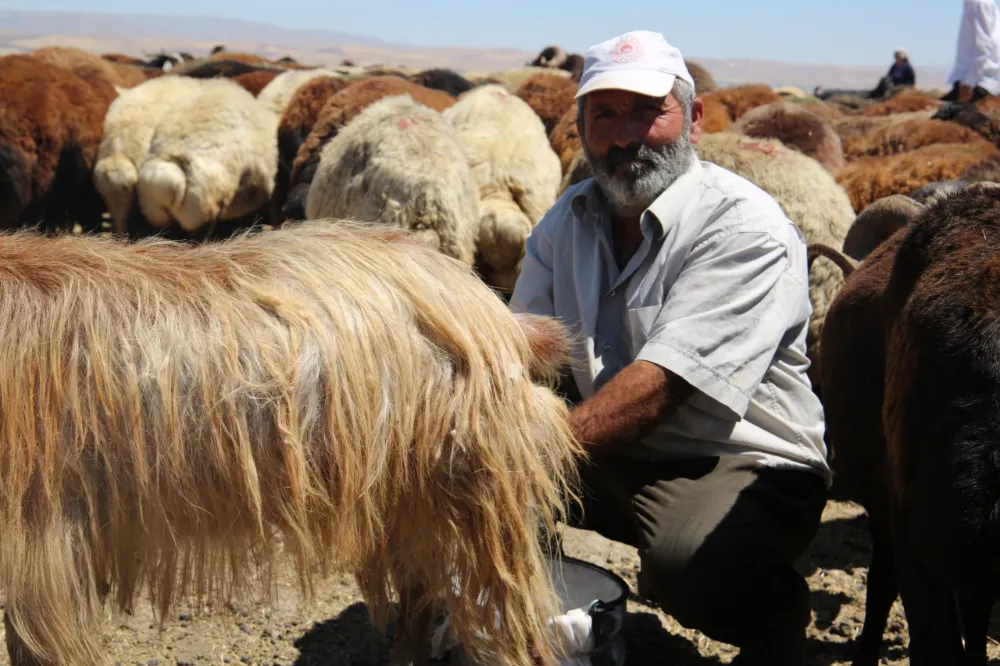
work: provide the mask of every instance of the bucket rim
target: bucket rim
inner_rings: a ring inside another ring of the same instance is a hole
[[[601,603],[609,607],[616,607],[625,603],[631,594],[631,590],[628,584],[622,577],[611,571],[605,568],[580,559],[568,556],[561,556],[557,558],[549,557],[550,560],[557,563],[564,562],[590,569],[614,581],[621,588],[622,593],[613,600]]]

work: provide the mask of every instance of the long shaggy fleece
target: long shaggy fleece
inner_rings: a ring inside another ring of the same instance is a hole
[[[956,179],[969,167],[989,157],[1000,155],[993,145],[983,142],[954,144],[935,144],[897,155],[863,158],[849,164],[837,174],[837,181],[847,190],[855,210],[861,211],[876,200],[894,194],[907,194],[928,183]]]
[[[306,206],[307,219],[333,217],[383,223],[410,230],[416,238],[469,265],[474,263],[480,215],[479,188],[464,154],[455,129],[437,112],[401,95],[386,98],[368,107],[343,128],[322,150],[319,165],[309,190]]]
[[[263,208],[272,191],[277,167],[277,116],[240,86],[228,79],[199,79],[196,93],[178,100],[161,119],[152,137],[148,157],[139,169],[138,198],[143,214],[150,223],[161,228],[174,221],[187,233],[198,231],[207,224],[241,217]]]
[[[853,137],[843,145],[848,159],[856,159],[862,157],[891,155],[910,151],[930,145],[955,143],[982,144],[988,142],[972,130],[958,124],[939,120],[913,119],[900,122],[877,126],[864,134]]]
[[[516,90],[515,95],[525,101],[541,119],[545,128],[546,135],[550,135],[562,117],[566,115],[567,111],[576,104],[575,96],[579,86],[570,79],[549,74],[538,74],[528,79]]]
[[[749,110],[730,130],[751,137],[777,139],[788,147],[798,151],[816,160],[829,171],[833,172],[844,166],[845,162],[840,138],[833,128],[821,118],[800,105],[788,102],[779,102]]]
[[[111,217],[113,229],[118,233],[126,233],[130,216],[135,206],[140,168],[147,158],[154,134],[161,120],[179,102],[196,96],[200,88],[200,81],[188,77],[169,75],[156,78],[123,92],[109,107],[103,121],[103,132],[93,176],[94,185],[106,204]]]
[[[695,147],[702,159],[716,164],[745,178],[770,194],[802,232],[808,244],[822,244],[839,251],[855,216],[846,192],[818,162],[772,139],[753,139],[731,132],[703,135]],[[809,273],[810,298],[813,308],[807,341],[811,361],[810,376],[815,386],[819,386],[820,335],[827,310],[843,283],[842,272],[825,257],[818,257]]]
[[[279,541],[296,566],[304,593],[318,570],[354,571],[374,620],[384,627],[396,591],[406,596],[402,628],[429,604],[442,602],[460,641],[490,662],[525,666],[554,663],[546,623],[557,606],[540,542],[572,492],[578,445],[570,435],[565,405],[544,383],[553,376],[552,358],[566,345],[555,322],[517,317],[464,265],[390,230],[356,227],[340,221],[318,221],[201,246],[150,238],[131,245],[93,236],[46,240],[24,231],[0,239],[0,336],[6,369],[0,376],[5,444],[0,452],[0,583],[8,617],[23,646],[48,663],[98,665],[102,597],[109,596],[117,610],[128,610],[144,587],[162,616],[183,593],[224,600],[245,594],[255,565],[266,575],[280,562]]]
[[[0,58],[0,228],[44,223],[54,226],[79,222],[86,228],[98,228],[103,207],[92,184],[90,174],[97,157],[104,116],[117,93],[109,84],[98,81],[90,83],[68,70],[26,55],[13,55]]]
[[[330,70],[322,69],[305,69],[284,72],[275,77],[260,93],[257,97],[260,102],[280,118],[288,104],[302,86],[318,78],[340,78],[338,74]]]
[[[513,290],[519,272],[526,239],[531,230],[555,202],[562,178],[560,161],[550,146],[542,121],[526,102],[497,85],[486,85],[467,93],[442,115],[456,130],[458,139],[479,188],[480,206],[476,265],[488,284],[504,290]]]
[[[387,75],[373,77],[354,82],[330,97],[305,141],[301,145],[293,163],[290,179],[290,189],[284,212],[288,219],[302,219],[305,214],[305,203],[311,181],[318,166],[320,153],[325,145],[349,122],[371,104],[389,96],[408,95],[417,103],[437,111],[442,111],[455,103],[455,99],[445,92],[428,89],[397,76]]]
[[[49,46],[31,51],[29,55],[49,64],[72,71],[82,78],[92,83],[106,84],[120,88],[130,88],[147,80],[147,76],[140,67],[112,62],[92,53],[77,48]]]

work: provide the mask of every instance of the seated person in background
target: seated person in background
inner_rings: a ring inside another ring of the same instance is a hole
[[[909,61],[908,52],[904,49],[898,49],[894,54],[895,61],[887,73],[873,90],[841,90],[837,89],[825,90],[816,87],[815,96],[824,100],[834,96],[846,96],[870,99],[885,99],[898,88],[915,86],[916,80],[915,72]]]
[[[959,34],[955,64],[948,82],[954,88],[941,99],[945,101],[973,102],[988,96],[1000,94],[1000,12],[994,0],[964,0],[962,21]]]
[[[573,383],[581,399],[571,413],[572,430],[592,456],[582,469],[583,511],[569,522],[639,549],[638,592],[685,625],[740,648],[737,666],[803,666],[810,615],[808,586],[793,564],[811,543],[820,521],[830,475],[825,455],[823,409],[807,377],[806,335],[811,314],[805,241],[772,197],[738,175],[698,159],[692,145],[700,137],[703,108],[681,54],[657,33],[636,30],[589,49],[579,91],[579,135],[595,176],[569,188],[530,233],[511,304],[514,311],[558,317],[578,339],[573,355]]]

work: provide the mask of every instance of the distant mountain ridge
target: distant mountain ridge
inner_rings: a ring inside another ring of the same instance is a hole
[[[0,9],[0,52],[26,51],[48,45],[74,46],[95,52],[120,52],[139,56],[164,50],[184,50],[200,56],[219,43],[230,49],[259,53],[267,57],[288,55],[302,62],[318,65],[336,65],[346,58],[362,65],[374,64],[395,65],[417,68],[448,67],[460,72],[486,72],[520,66],[534,57],[546,44],[540,44],[535,52],[515,48],[473,47],[424,47],[389,42],[374,37],[333,30],[302,30],[285,28],[264,23],[219,17],[186,17],[80,12]],[[871,88],[888,69],[888,62],[883,66],[846,66],[739,59],[724,60],[690,55],[691,59],[705,65],[722,85],[756,82],[772,85],[797,85],[810,92],[814,86],[844,88]],[[948,72],[945,67],[916,65],[919,86],[930,88],[944,88]]]

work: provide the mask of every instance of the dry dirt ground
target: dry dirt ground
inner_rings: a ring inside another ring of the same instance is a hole
[[[263,605],[195,616],[189,608],[180,608],[159,631],[146,604],[136,609],[135,615],[108,622],[104,640],[109,665],[178,666],[186,664],[240,664],[296,666],[381,666],[387,663],[388,648],[385,639],[371,625],[354,583],[348,578],[329,579],[317,589],[316,601],[308,607],[299,602],[291,576],[281,579],[279,601],[274,607]],[[870,550],[864,513],[854,504],[831,501],[826,508],[819,534],[799,565],[812,590],[813,621],[809,629],[809,666],[845,666],[850,663],[853,640],[863,626],[866,567]],[[629,601],[626,635],[629,665],[697,666],[729,663],[738,651],[679,626],[673,619],[641,603]],[[634,550],[587,532],[566,530],[565,553],[608,568],[622,576],[634,590],[638,563]],[[898,601],[890,618],[882,664],[906,665],[906,623]],[[991,663],[1000,663],[1000,647],[991,645]],[[4,649],[0,664],[9,665]]]

